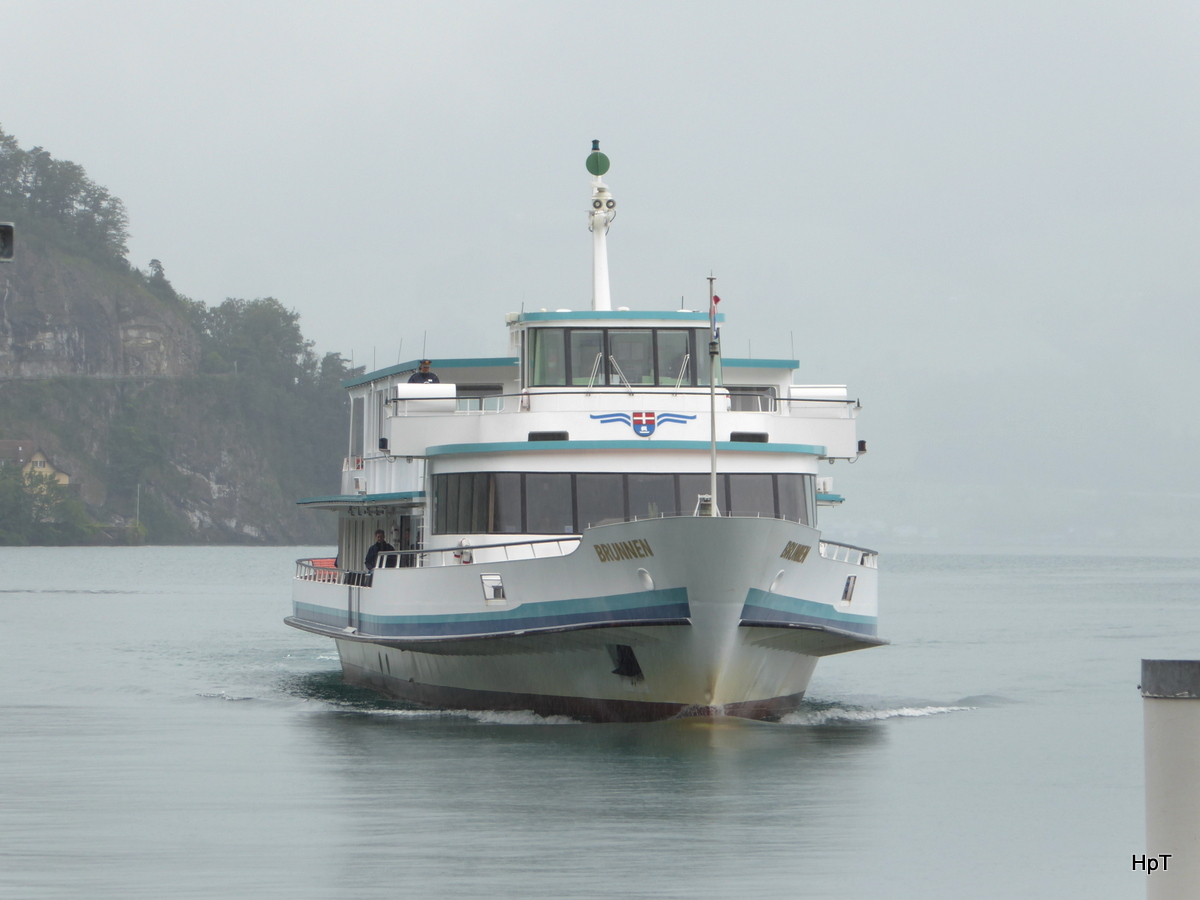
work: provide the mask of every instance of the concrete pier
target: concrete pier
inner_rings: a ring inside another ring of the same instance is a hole
[[[1144,719],[1146,828],[1146,854],[1133,856],[1133,868],[1147,873],[1147,900],[1192,900],[1200,896],[1200,660],[1142,660],[1141,684]]]

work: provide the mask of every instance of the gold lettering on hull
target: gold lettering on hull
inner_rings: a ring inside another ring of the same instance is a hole
[[[797,563],[803,563],[806,559],[811,549],[808,545],[799,544],[795,542],[789,541],[780,555],[781,557]]]
[[[610,543],[601,543],[593,545],[601,562],[615,561],[644,558],[654,555],[647,540],[643,539],[637,539],[629,541]]]

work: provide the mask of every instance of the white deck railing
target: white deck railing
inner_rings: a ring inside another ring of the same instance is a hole
[[[568,555],[579,546],[581,539],[577,536],[543,539],[482,545],[473,545],[434,549],[383,552],[377,556],[376,569],[425,568],[559,557]],[[371,572],[365,570],[349,570],[336,567],[336,560],[332,558],[296,560],[295,579],[325,583],[370,586]]]
[[[580,545],[581,537],[565,537],[481,545],[470,545],[436,549],[384,552],[377,556],[377,568],[423,568],[559,557],[569,555]],[[297,559],[295,579],[332,584],[370,586],[371,572],[364,570],[349,570],[336,567],[336,558]],[[819,552],[823,558],[878,569],[878,551],[830,541],[819,541]]]
[[[821,541],[819,545],[819,551],[822,557],[829,559],[872,568],[878,568],[878,552],[855,546],[826,541]]]
[[[693,396],[708,401],[708,388],[660,386],[640,389],[637,385],[608,386],[554,390],[537,389],[516,393],[444,398],[445,407],[433,407],[428,399],[392,399],[388,401],[389,415],[395,417],[442,415],[480,415],[535,410],[545,405],[552,411],[560,412],[566,410],[560,398],[601,396],[608,394],[619,396],[623,406],[640,398],[650,405],[661,405],[664,397]],[[769,396],[737,390],[738,385],[730,385],[718,395],[718,410],[724,412],[749,412],[798,417],[848,416],[857,405],[858,400],[835,398],[796,398]],[[591,411],[595,408],[588,403],[576,407],[580,411]]]

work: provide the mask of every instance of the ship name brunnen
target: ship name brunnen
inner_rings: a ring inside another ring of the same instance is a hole
[[[595,545],[595,549],[601,562],[617,561],[628,559],[641,558],[654,555],[646,538],[609,544],[599,543]]]
[[[780,555],[781,557],[797,563],[803,563],[806,559],[811,549],[808,545],[799,544],[795,542],[789,541]]]

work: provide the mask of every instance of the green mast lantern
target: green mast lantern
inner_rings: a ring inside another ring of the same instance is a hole
[[[593,140],[593,144],[592,151],[586,159],[586,167],[589,173],[597,177],[604,175],[609,170],[610,164],[609,158],[599,150],[599,140]]]

